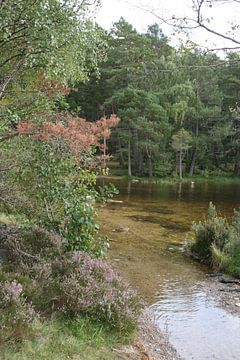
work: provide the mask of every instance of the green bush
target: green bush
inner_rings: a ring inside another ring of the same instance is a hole
[[[190,244],[191,251],[210,263],[211,263],[214,268],[225,271],[235,276],[240,277],[240,211],[234,211],[234,215],[231,222],[218,215],[215,207],[211,202],[208,211],[208,215],[206,220],[197,224],[193,224],[193,228],[195,235],[195,241]]]
[[[218,215],[215,206],[210,202],[209,206],[207,219],[203,222],[199,222],[198,224],[194,223],[193,226],[193,230],[195,233],[195,241],[192,245],[191,250],[196,253],[201,257],[205,259],[209,258],[211,255],[211,245],[214,244],[216,245],[218,249],[222,250],[224,246],[228,241],[229,233],[229,226],[226,219]]]
[[[85,251],[94,255],[102,255],[107,249],[107,243],[98,236],[99,227],[97,221],[96,202],[103,200],[111,194],[114,189],[105,187],[104,189],[96,187],[97,174],[101,169],[92,169],[90,165],[86,165],[78,161],[57,142],[50,143],[42,141],[37,142],[28,138],[25,142],[23,138],[20,143],[15,145],[19,160],[22,164],[21,170],[16,175],[14,167],[6,176],[5,181],[9,184],[13,184],[16,192],[24,194],[28,198],[29,206],[23,207],[13,207],[12,212],[23,214],[24,213],[28,221],[26,225],[42,228],[59,235],[62,239],[61,246],[64,251],[71,251],[78,250]],[[85,156],[84,160],[89,164],[93,160],[93,155],[90,151]],[[18,147],[18,145],[22,147],[22,153]]]

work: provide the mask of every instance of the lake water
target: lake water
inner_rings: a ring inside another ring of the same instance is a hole
[[[190,229],[192,222],[204,219],[210,200],[214,203],[223,215],[231,216],[233,209],[240,207],[240,184],[216,184],[209,182],[189,184],[159,185],[112,180],[119,190],[119,195],[115,196],[114,200],[122,202],[111,203],[102,209],[100,216],[103,232],[108,234],[111,240],[109,255],[111,260],[120,272],[148,303],[157,325],[168,334],[170,342],[184,359],[205,360],[212,359],[225,360],[240,359],[240,316],[232,315],[219,305],[210,290],[212,280],[206,276],[209,269],[186,256],[181,250],[182,245],[186,239],[193,237]],[[113,232],[119,226],[129,228],[128,232]],[[109,182],[103,178],[100,182]],[[235,300],[240,303],[240,298]]]

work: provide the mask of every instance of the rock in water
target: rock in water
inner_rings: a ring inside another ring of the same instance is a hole
[[[129,228],[127,227],[118,227],[112,230],[115,232],[128,232],[129,230]]]

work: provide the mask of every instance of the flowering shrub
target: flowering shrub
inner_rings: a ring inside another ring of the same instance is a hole
[[[74,315],[81,313],[86,314],[94,318],[107,323],[112,326],[121,329],[128,329],[132,327],[136,318],[138,312],[141,306],[136,293],[128,287],[114,271],[111,266],[101,259],[93,259],[84,252],[74,252],[72,256],[67,260],[63,260],[55,264],[54,271],[61,275],[61,280],[59,284],[59,303],[62,309],[66,312]]]
[[[25,335],[29,333],[33,320],[38,317],[31,304],[27,303],[23,295],[23,289],[22,285],[15,280],[11,282],[7,281],[0,283],[0,342],[12,340],[17,340],[22,339]]]
[[[3,302],[8,303],[10,303],[18,300],[23,290],[22,285],[15,280],[13,280],[12,283],[8,284],[5,283],[2,287],[2,294]]]

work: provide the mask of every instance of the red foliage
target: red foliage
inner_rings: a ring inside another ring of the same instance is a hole
[[[19,123],[18,122],[17,129],[18,133],[21,134],[32,134],[33,130],[34,130],[34,126],[32,121],[23,121]]]
[[[90,122],[82,118],[76,118],[67,113],[57,113],[51,121],[46,121],[40,126],[35,125],[32,121],[27,122],[23,121],[18,123],[17,128],[18,133],[22,135],[25,134],[31,135],[35,140],[48,141],[60,140],[66,144],[71,152],[76,156],[81,157],[82,154],[88,152],[93,147],[99,148],[104,154],[104,163],[106,159],[106,147],[107,149],[106,141],[109,137],[111,133],[110,129],[118,125],[119,119],[114,113],[108,118],[102,118],[95,122]]]
[[[47,79],[45,74],[42,70],[39,75],[39,77],[38,81],[35,85],[35,89],[40,92],[45,93],[49,99],[52,99],[57,96],[63,96],[61,95],[67,96],[69,93],[71,89],[63,82],[59,82],[58,80],[54,79]]]

